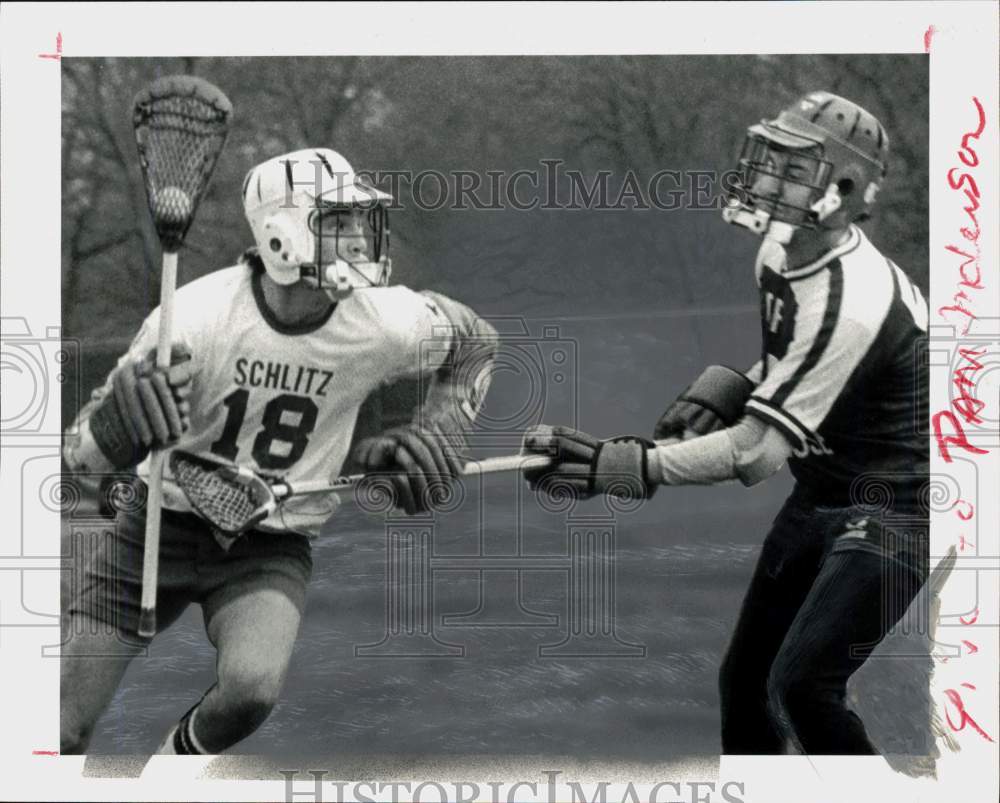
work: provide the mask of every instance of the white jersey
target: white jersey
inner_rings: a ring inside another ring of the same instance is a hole
[[[453,329],[448,319],[433,300],[402,286],[359,289],[337,304],[321,322],[293,328],[278,322],[264,302],[261,275],[244,264],[211,273],[178,289],[175,299],[174,342],[186,345],[192,353],[194,374],[189,428],[175,447],[248,466],[261,473],[295,481],[328,479],[338,476],[348,454],[359,408],[374,389],[399,378],[437,370],[447,356]],[[261,529],[290,530],[314,535],[337,507],[336,495],[292,498],[261,525]],[[147,318],[123,360],[137,358],[156,345],[159,322],[158,308]],[[164,507],[185,512],[192,508],[164,468]],[[149,458],[137,468],[141,478],[149,475]]]

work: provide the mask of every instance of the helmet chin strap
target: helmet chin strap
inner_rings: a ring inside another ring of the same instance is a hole
[[[798,227],[782,221],[774,220],[771,214],[761,209],[751,211],[743,207],[737,202],[732,202],[723,210],[722,215],[725,222],[741,226],[766,239],[783,245],[788,244]]]
[[[323,269],[323,280],[321,285],[331,299],[337,301],[342,300],[349,296],[353,289],[350,279],[350,267],[344,260],[336,259],[333,263],[326,265]]]
[[[722,212],[723,220],[728,223],[744,227],[762,236],[767,230],[771,216],[763,210],[747,210],[736,200],[730,202]]]
[[[771,214],[761,209],[753,210],[746,209],[738,201],[734,201],[722,211],[724,222],[742,226],[771,241],[783,245],[789,244],[795,232],[800,226],[773,219]],[[825,194],[810,206],[812,220],[817,224],[821,224],[842,208],[843,200],[836,183],[831,183],[827,188]]]
[[[799,227],[780,221],[772,220],[764,234],[764,239],[771,241],[783,246],[789,244]]]
[[[345,260],[337,259],[322,268],[322,281],[318,281],[311,274],[309,278],[315,281],[318,289],[323,289],[332,300],[339,301],[348,297],[357,288],[351,277],[352,272],[356,273],[362,277],[370,287],[375,287],[387,285],[391,271],[391,263],[387,258],[384,262],[364,263],[380,269],[381,273],[377,281],[373,281],[367,274]]]
[[[842,197],[835,183],[831,183],[827,188],[825,194],[810,207],[816,221],[823,222],[842,207]]]

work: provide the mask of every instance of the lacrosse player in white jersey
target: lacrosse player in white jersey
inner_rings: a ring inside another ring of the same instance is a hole
[[[430,388],[412,423],[359,442],[354,458],[366,470],[388,474],[399,506],[411,514],[427,509],[429,482],[461,474],[462,432],[472,423],[485,391],[497,333],[467,307],[440,295],[389,285],[387,205],[391,197],[361,181],[341,154],[319,147],[276,157],[248,171],[243,187],[243,207],[256,243],[237,264],[189,283],[176,292],[173,366],[168,373],[152,369],[159,310],[147,318],[129,349],[77,418],[76,435],[66,437],[64,456],[70,470],[97,472],[137,468],[140,477],[147,475],[151,447],[177,447],[247,466],[266,476],[310,481],[337,476],[348,455],[359,408],[373,390],[400,377],[431,374]],[[157,601],[159,629],[169,626],[192,601],[202,605],[207,635],[218,651],[217,681],[166,736],[161,753],[219,753],[245,738],[264,722],[279,695],[300,622],[311,567],[310,540],[337,507],[334,495],[297,506],[294,498],[232,544],[221,541],[193,511],[166,468]],[[137,634],[141,582],[144,513],[120,513],[112,553],[93,558],[65,610],[68,632],[62,659],[61,751],[85,752],[97,720],[108,705],[130,660],[146,645]]]
[[[768,533],[720,674],[723,752],[741,754],[781,753],[790,741],[809,754],[870,754],[876,752],[859,717],[846,706],[847,681],[903,613],[927,575],[929,438],[920,431],[927,412],[927,382],[919,358],[929,316],[922,294],[901,269],[878,251],[855,224],[868,216],[886,173],[889,139],[878,119],[857,104],[828,92],[813,92],[748,130],[740,163],[741,183],[723,218],[763,238],[755,267],[760,294],[762,358],[746,373],[711,365],[662,416],[651,440],[633,436],[604,440],[564,427],[545,427],[527,435],[526,451],[556,456],[556,467],[525,471],[531,486],[557,488],[584,496],[613,492],[648,498],[660,485],[714,484],[734,480],[753,486],[789,464],[797,485]],[[890,500],[893,514],[909,519],[905,532],[883,529],[867,498],[872,491]]]

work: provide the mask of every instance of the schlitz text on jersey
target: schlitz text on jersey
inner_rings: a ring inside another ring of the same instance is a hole
[[[244,387],[258,387],[324,397],[329,383],[333,375],[332,371],[303,366],[296,366],[280,362],[256,360],[240,357],[235,362],[234,383]]]

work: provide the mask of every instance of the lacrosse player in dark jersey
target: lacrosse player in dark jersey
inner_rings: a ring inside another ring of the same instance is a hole
[[[584,496],[612,492],[648,497],[661,485],[714,484],[736,479],[751,487],[789,464],[797,483],[766,538],[720,673],[723,752],[733,754],[782,753],[788,740],[812,754],[868,754],[876,752],[859,718],[846,706],[846,683],[911,602],[927,574],[927,513],[920,500],[928,480],[928,438],[918,433],[927,409],[926,380],[918,369],[918,345],[928,326],[928,310],[921,292],[895,263],[877,250],[855,224],[868,216],[885,176],[889,139],[877,118],[856,104],[828,92],[813,92],[784,110],[778,117],[749,127],[740,163],[742,182],[723,214],[725,221],[749,229],[764,238],[756,262],[763,340],[762,359],[745,373],[711,365],[662,416],[652,441],[634,436],[603,441],[567,428],[542,427],[526,436],[525,451],[554,455],[555,467],[524,472],[533,489],[556,488]],[[894,515],[908,515],[917,524],[903,533],[891,532],[862,502],[868,487],[890,498]]]

